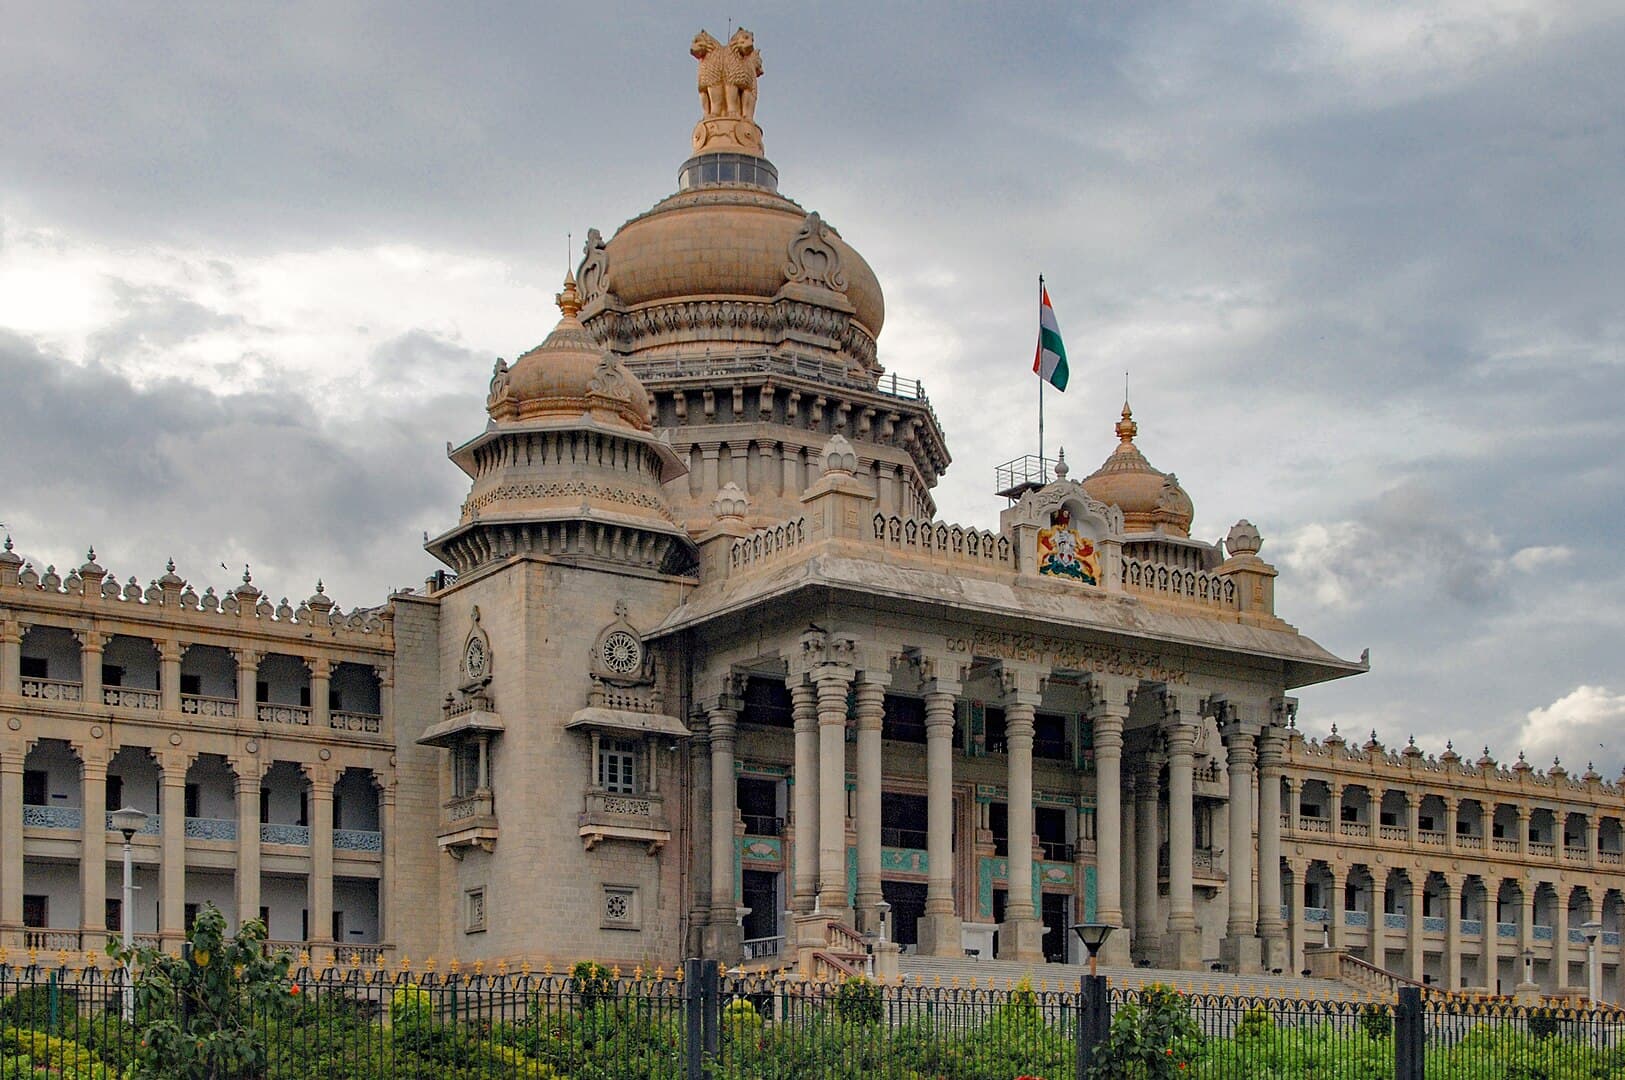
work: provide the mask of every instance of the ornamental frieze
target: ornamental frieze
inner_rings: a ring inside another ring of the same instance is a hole
[[[674,521],[661,499],[647,492],[610,487],[578,481],[503,485],[465,501],[462,512],[465,518],[496,503],[509,500],[585,496],[632,505],[655,511],[667,521]]]
[[[964,636],[947,636],[945,645],[949,651],[983,657],[1015,661],[1056,669],[1132,677],[1175,684],[1189,683],[1188,672],[1171,666],[1155,653],[1079,642],[1037,634],[976,630]]]

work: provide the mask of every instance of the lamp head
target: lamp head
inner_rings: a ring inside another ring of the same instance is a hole
[[[1090,956],[1096,955],[1114,929],[1111,925],[1100,923],[1075,923],[1071,928],[1087,950]]]
[[[125,807],[113,812],[109,815],[114,828],[123,834],[127,842],[132,838],[135,833],[140,831],[148,820],[148,815],[144,812],[132,807]]]
[[[1591,944],[1595,944],[1601,934],[1603,928],[1601,923],[1593,920],[1585,922],[1582,926],[1582,932],[1587,942]]]

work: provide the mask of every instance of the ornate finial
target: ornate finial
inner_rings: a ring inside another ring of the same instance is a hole
[[[1335,737],[1338,733],[1338,725],[1334,722],[1331,726],[1330,733]]]
[[[4,542],[4,550],[8,552],[13,551],[13,543],[11,535],[7,532]]]
[[[1448,751],[1453,751],[1453,740],[1447,740],[1446,749]]]
[[[87,549],[87,563],[93,563],[96,561],[96,555],[93,545]],[[8,536],[7,545],[9,550],[9,538]]]
[[[319,577],[315,590],[318,595],[325,594],[324,582]]]
[[[252,584],[252,578],[249,564],[245,563],[245,567],[243,577],[243,584]]]
[[[176,569],[176,565],[173,558],[169,558],[166,563],[166,572],[170,573],[174,573]],[[94,552],[91,548],[90,555],[91,561],[94,561]]]
[[[1129,403],[1126,398],[1121,413],[1121,418],[1115,426],[1115,431],[1122,443],[1131,443],[1137,434],[1137,423],[1133,420],[1132,413]]]
[[[1064,480],[1067,476],[1069,472],[1069,468],[1066,463],[1065,456],[1064,447],[1059,449],[1057,463],[1054,471],[1057,480]]]
[[[566,320],[574,320],[582,307],[576,281],[572,271],[567,271],[562,291],[556,295],[556,301]]]

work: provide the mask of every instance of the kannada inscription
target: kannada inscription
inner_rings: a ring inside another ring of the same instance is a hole
[[[1160,656],[1152,652],[1076,642],[1042,635],[981,630],[962,636],[947,636],[946,647],[951,652],[1029,663],[1054,668],[1136,678],[1173,684],[1188,683],[1188,672],[1168,665]]]

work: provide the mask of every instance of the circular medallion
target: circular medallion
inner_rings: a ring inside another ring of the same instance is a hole
[[[319,759],[325,762],[331,759],[331,751],[325,747],[319,750]]]
[[[93,738],[101,738],[105,732],[100,724],[91,726],[90,732]]]
[[[638,670],[642,662],[642,645],[635,636],[625,630],[617,630],[606,636],[601,644],[601,658],[606,668],[619,674],[629,674]]]
[[[468,678],[472,680],[484,678],[486,674],[488,663],[488,657],[484,641],[476,636],[469,640],[465,652],[465,667]]]

